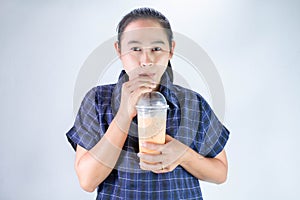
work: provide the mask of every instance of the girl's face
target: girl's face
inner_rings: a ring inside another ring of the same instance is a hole
[[[157,83],[159,83],[162,75],[166,69],[168,62],[172,57],[175,43],[173,41],[171,49],[168,39],[166,31],[161,27],[159,23],[154,20],[150,19],[139,19],[128,24],[124,31],[120,40],[120,47],[116,41],[115,47],[121,60],[124,69],[129,76],[129,79],[132,79],[138,76],[149,76]]]

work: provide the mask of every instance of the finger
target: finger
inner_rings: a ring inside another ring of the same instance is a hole
[[[159,144],[148,142],[144,142],[140,145],[143,147],[150,150],[161,151],[162,151],[163,148],[164,150],[164,144]]]
[[[157,170],[155,170],[152,172],[159,173],[164,173],[173,171],[177,166],[178,165],[174,166],[165,166],[163,163],[161,166],[161,169]]]
[[[148,163],[162,163],[163,161],[163,156],[160,154],[152,154],[142,153],[138,153],[138,157],[141,158],[139,159]]]
[[[140,88],[149,88],[153,89],[157,86],[156,83],[155,84],[152,80],[142,79],[136,79],[132,81],[126,83],[125,88],[129,93],[131,93]]]
[[[154,171],[158,171],[162,170],[162,164],[160,163],[148,163],[141,161],[140,164],[140,168],[144,170]]]
[[[169,172],[169,170],[165,168],[163,169],[157,170],[153,170],[151,171],[158,174],[165,173]]]
[[[135,84],[142,83],[152,83],[152,84],[156,83],[150,75],[149,76],[145,74],[143,75],[141,75],[129,81],[131,82],[131,83],[135,85]]]
[[[134,113],[136,113],[136,109],[135,107],[138,101],[140,96],[145,93],[148,93],[154,90],[150,88],[139,88],[139,89],[131,93],[129,97],[126,99],[124,100],[127,101],[127,106],[128,106],[127,108],[129,113],[132,113],[130,112],[134,111]]]
[[[141,87],[132,92],[130,98],[129,97],[130,101],[131,106],[132,105],[136,105],[137,102],[142,94],[143,94],[153,91],[153,90],[154,89],[145,87]]]

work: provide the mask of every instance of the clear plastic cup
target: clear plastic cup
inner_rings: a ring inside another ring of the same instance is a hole
[[[166,100],[162,94],[158,92],[151,92],[142,95],[139,100],[136,106],[137,110],[138,122],[138,128],[139,148],[140,152],[147,153],[157,154],[159,152],[146,149],[141,146],[142,142],[150,142],[160,144],[165,144],[166,125],[167,113],[168,106]]]

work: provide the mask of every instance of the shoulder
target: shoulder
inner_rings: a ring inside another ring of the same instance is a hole
[[[116,85],[117,84],[109,84],[105,85],[100,85],[93,88],[91,89],[95,91],[96,95],[101,96],[99,97],[103,96],[101,97],[106,96],[111,96]]]
[[[102,85],[96,86],[92,88],[86,93],[85,98],[89,97],[93,97],[97,96],[101,97],[102,96],[111,96],[112,93],[114,89],[116,84],[109,84],[107,85]]]
[[[83,99],[83,103],[86,104],[95,104],[93,103],[99,104],[97,103],[102,103],[108,100],[110,101],[111,99],[112,94],[116,84],[110,84],[106,85],[102,85],[96,86],[90,89],[86,94]]]
[[[204,111],[210,112],[211,111],[211,107],[204,97],[202,95],[195,91],[178,85],[173,85],[173,90],[172,90],[179,102],[185,104],[183,105],[189,106],[195,108],[197,107]]]
[[[200,102],[205,99],[197,92],[193,90],[183,87],[179,85],[173,85],[173,86],[172,90],[177,97],[185,98],[189,100],[195,100]]]
[[[91,89],[93,92],[95,96],[95,100],[98,101],[96,102],[102,104],[106,102],[110,102],[111,101],[113,92],[115,88],[116,84],[109,84],[105,85],[100,85],[95,87]]]

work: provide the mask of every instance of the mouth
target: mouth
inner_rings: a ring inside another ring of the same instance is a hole
[[[145,76],[154,77],[155,75],[155,73],[142,73],[138,75],[141,76]]]

